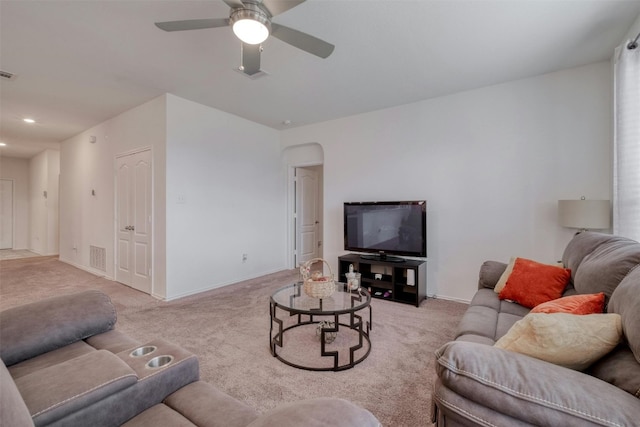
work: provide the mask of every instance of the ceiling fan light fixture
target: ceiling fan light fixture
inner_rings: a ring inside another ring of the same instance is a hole
[[[271,30],[271,26],[269,18],[264,13],[259,10],[239,9],[232,12],[230,19],[234,34],[243,42],[247,44],[254,45],[264,42],[268,37]]]

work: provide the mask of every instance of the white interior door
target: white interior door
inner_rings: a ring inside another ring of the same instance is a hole
[[[296,188],[295,194],[296,200],[296,253],[297,257],[296,262],[298,265],[314,258],[318,257],[318,230],[319,226],[318,215],[318,175],[316,171],[304,168],[296,168],[296,174],[295,178]]]
[[[150,294],[152,289],[151,274],[152,232],[152,199],[151,150],[147,150],[117,158],[116,165],[116,215],[117,219],[116,272],[116,281]]]
[[[13,248],[13,181],[11,180],[2,179],[0,182],[0,249],[9,249]]]

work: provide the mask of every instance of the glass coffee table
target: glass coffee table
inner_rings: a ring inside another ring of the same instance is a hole
[[[336,292],[325,298],[313,298],[304,293],[302,281],[281,288],[274,292],[270,300],[270,349],[272,355],[288,365],[302,369],[318,371],[338,371],[348,369],[363,361],[369,355],[371,348],[369,333],[372,327],[371,297],[367,289],[349,290],[344,283],[336,283]]]

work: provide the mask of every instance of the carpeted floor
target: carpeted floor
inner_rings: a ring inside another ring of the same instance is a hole
[[[298,280],[298,272],[294,270],[282,272],[243,282],[171,302],[162,302],[130,288],[93,275],[61,262],[55,256],[0,261],[0,310],[46,297],[87,289],[100,289],[111,297],[118,311],[118,328],[143,343],[159,337],[179,344],[197,355],[200,361],[201,378],[261,411],[270,409],[284,402],[323,396],[334,396],[348,399],[368,409],[386,426],[417,426],[430,425],[430,398],[435,374],[433,352],[451,338],[467,305],[450,301],[429,299],[419,307],[374,299],[372,303],[373,325],[371,332],[372,349],[368,358],[353,368],[338,372],[312,372],[292,368],[271,356],[269,350],[269,297],[277,288]]]
[[[0,260],[12,259],[16,259],[41,256],[37,254],[28,250],[3,249],[0,249]]]

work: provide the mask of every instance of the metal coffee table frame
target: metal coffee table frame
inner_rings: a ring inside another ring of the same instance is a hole
[[[294,302],[295,298],[311,298],[301,293],[303,283],[301,282],[278,289],[270,298],[270,353],[284,363],[296,368],[314,371],[337,371],[349,369],[367,358],[371,350],[371,344],[369,333],[372,328],[371,296],[366,289],[361,288],[357,291],[348,291],[344,283],[337,283],[337,288],[350,295],[350,307],[345,307],[338,309],[324,309],[323,304],[323,299],[315,299],[318,306],[307,308],[296,308]],[[277,351],[277,347],[283,348],[285,332],[301,326],[321,323],[316,318],[333,316],[334,328],[322,327],[320,335],[320,351],[321,357],[333,357],[333,367],[314,367],[297,364],[285,359]],[[353,346],[349,347],[349,363],[339,365],[339,351],[327,351],[326,347],[328,343],[327,334],[338,333],[341,326],[350,328],[358,333],[358,343]],[[285,328],[284,321],[277,316],[278,310],[289,313],[289,316],[297,316],[297,322]],[[289,296],[290,304],[281,304],[274,300],[275,295],[287,289],[293,290]],[[368,308],[369,313],[369,319],[365,321],[357,312]],[[367,352],[356,360],[355,352],[367,345]],[[342,314],[349,314],[349,323],[340,323],[339,318]],[[273,323],[278,324],[275,329]]]

